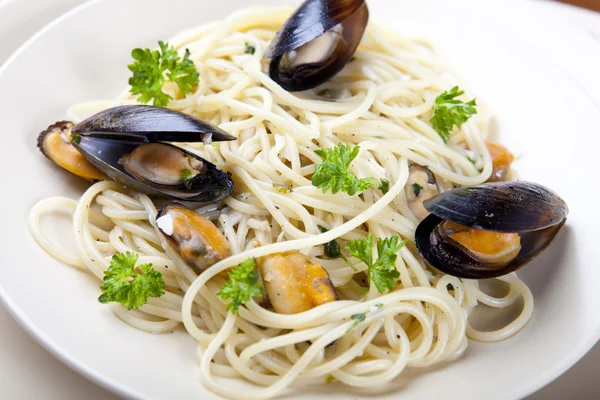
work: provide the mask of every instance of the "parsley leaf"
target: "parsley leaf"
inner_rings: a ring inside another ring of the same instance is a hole
[[[370,268],[373,264],[372,247],[372,236],[369,236],[366,238],[359,239],[352,241],[346,243],[346,247],[349,251],[352,256],[358,259],[364,263]]]
[[[352,196],[356,194],[372,187],[372,178],[365,178],[359,179],[354,175],[347,171],[351,163],[358,155],[360,150],[359,146],[353,146],[346,144],[339,143],[337,146],[327,149],[316,150],[316,154],[322,158],[323,162],[317,166],[312,178],[312,185],[323,190],[323,193],[330,189],[334,195],[342,190]]]
[[[418,197],[423,189],[423,188],[424,187],[417,183],[413,183],[412,186],[413,191],[415,195],[416,196]]]
[[[254,297],[263,295],[263,289],[256,267],[255,259],[251,258],[241,263],[236,267],[229,271],[228,279],[217,294],[223,300],[233,300],[227,304],[227,310],[238,316],[239,306],[248,302]]]
[[[126,254],[118,253],[113,256],[109,267],[104,273],[104,284],[101,288],[103,294],[98,298],[99,302],[105,304],[111,302],[117,302],[122,304],[129,310],[138,308],[147,303],[149,297],[159,297],[163,295],[165,284],[161,273],[153,268],[151,264],[145,264],[135,267],[139,258],[138,254],[127,252]]]
[[[369,281],[372,282],[380,293],[384,293],[386,289],[393,290],[396,285],[396,281],[400,274],[395,268],[395,264],[397,257],[397,252],[406,244],[406,240],[400,242],[397,235],[385,239],[377,238],[377,244],[378,258],[374,263],[372,254],[373,240],[370,234],[368,237],[348,242],[346,246],[352,256],[360,260],[368,266],[368,273]]]
[[[244,53],[254,55],[256,50],[254,46],[250,45],[247,41],[245,44],[245,49]]]
[[[388,179],[382,178],[381,177],[380,182],[381,182],[378,188],[384,195],[387,194],[390,188],[390,182]]]
[[[188,190],[192,190],[192,172],[188,169],[182,169],[180,173],[180,180],[185,186]]]
[[[131,87],[130,92],[135,95],[140,95],[139,100],[142,104],[151,102],[156,106],[166,106],[173,97],[161,91],[165,82],[172,82],[176,83],[183,96],[194,91],[198,84],[199,75],[192,60],[189,59],[190,53],[187,48],[182,60],[174,48],[159,40],[159,50],[154,50],[137,48],[133,50],[131,54],[134,60],[132,64],[128,65],[129,70],[133,72],[133,76],[128,80]]]
[[[331,259],[339,259],[341,256],[341,250],[340,246],[336,240],[335,239],[325,244],[324,245],[324,252],[327,257]],[[318,225],[318,227],[321,233],[324,233],[329,231],[328,229],[320,225]]]
[[[433,109],[433,115],[430,121],[434,130],[438,133],[446,144],[455,126],[459,129],[472,115],[477,114],[476,104],[476,100],[474,99],[466,103],[456,99],[465,93],[456,86],[449,91],[446,91],[437,97]]]

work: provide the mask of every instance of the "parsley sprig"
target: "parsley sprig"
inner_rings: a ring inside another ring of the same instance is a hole
[[[113,256],[111,260],[110,266],[104,273],[104,284],[101,289],[103,293],[99,298],[99,302],[105,304],[111,302],[117,302],[122,304],[129,310],[138,308],[147,303],[149,297],[159,297],[163,295],[165,284],[161,273],[153,268],[152,264],[145,264],[135,267],[139,258],[138,254],[127,252],[126,254],[118,253]]]
[[[324,194],[330,188],[333,194],[343,191],[352,196],[372,187],[372,178],[358,178],[353,174],[348,171],[351,163],[358,155],[360,150],[359,146],[354,146],[347,144],[339,143],[338,145],[327,149],[316,150],[315,153],[321,157],[323,162],[317,166],[312,178],[312,185],[322,190]]]
[[[177,51],[166,43],[159,41],[159,50],[154,50],[137,48],[132,51],[131,55],[135,61],[127,67],[133,72],[133,76],[128,80],[131,87],[130,92],[135,95],[140,95],[139,100],[142,104],[151,102],[156,106],[166,106],[173,97],[161,91],[166,82],[175,82],[183,96],[194,91],[198,85],[199,75],[193,62],[190,58],[190,51],[186,49],[183,59],[178,55]]]
[[[360,260],[368,266],[368,273],[369,281],[372,282],[380,293],[384,293],[386,289],[393,290],[400,275],[395,266],[398,251],[406,244],[406,240],[402,241],[395,235],[389,238],[381,239],[377,238],[377,246],[378,258],[374,263],[372,251],[373,247],[373,239],[370,234],[368,237],[348,242],[346,246],[352,256]]]
[[[437,97],[433,109],[433,115],[430,121],[434,130],[438,133],[446,144],[449,139],[455,126],[459,129],[472,115],[477,114],[476,104],[476,100],[474,99],[466,103],[456,98],[465,93],[456,86],[449,91],[446,91]]]
[[[253,257],[241,263],[236,267],[229,271],[228,275],[228,279],[217,294],[223,301],[231,299],[232,301],[227,304],[227,310],[237,315],[241,305],[247,303],[254,297],[263,295],[263,289],[258,272],[256,270],[256,264]]]

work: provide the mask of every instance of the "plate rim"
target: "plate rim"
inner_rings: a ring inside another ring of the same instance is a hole
[[[132,399],[149,399],[148,397],[131,388],[99,372],[80,360],[69,351],[56,343],[28,317],[12,299],[5,290],[0,281],[0,303],[6,309],[8,313],[38,344],[71,369],[80,375],[114,394]],[[582,340],[572,351],[568,352],[561,363],[546,369],[533,379],[522,385],[516,386],[495,398],[501,400],[525,398],[546,386],[557,379],[572,367],[592,349],[600,340],[600,319],[595,331],[589,331],[586,340]],[[72,8],[43,26],[18,47],[0,66],[0,78],[20,55],[50,30],[81,11],[105,0],[85,0],[84,2]],[[584,32],[578,30],[567,21],[560,21],[559,25],[562,30],[586,43],[580,47],[586,49],[597,48],[600,54],[600,43]],[[581,82],[581,77],[577,77],[570,73],[563,64],[554,59],[562,71],[572,82],[580,87],[593,105],[600,111],[600,105]],[[543,2],[539,0],[503,1],[495,0],[487,3],[495,7],[502,5],[509,5],[514,8],[516,4],[527,2],[534,7],[543,7]],[[546,55],[550,57],[545,49],[538,49]]]
[[[44,331],[38,328],[35,324],[18,306],[9,296],[0,281],[0,303],[21,328],[43,348],[72,370],[115,395],[123,396],[130,399],[140,399],[144,400],[148,398],[130,387],[123,385],[107,376],[103,375],[96,370],[74,356],[68,351],[48,337]],[[0,66],[0,75],[1,77],[14,61],[34,43],[55,26],[86,8],[98,3],[103,0],[87,0],[72,8],[43,26],[17,48]]]

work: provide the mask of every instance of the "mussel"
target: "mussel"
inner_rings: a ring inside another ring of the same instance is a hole
[[[226,141],[237,140],[234,136],[213,125],[187,114],[160,107],[141,105],[124,105],[110,108],[98,113],[72,127],[72,133],[77,135],[135,142],[197,142]]]
[[[495,182],[506,181],[510,171],[511,165],[514,160],[514,155],[504,146],[498,143],[487,141],[486,145],[492,159],[493,168],[492,173],[487,182]]]
[[[297,251],[290,251],[282,253],[277,253],[258,258],[257,263],[262,278],[271,304],[276,312],[282,314],[294,314],[306,311],[323,304],[337,300],[337,293],[326,270],[316,262]]]
[[[368,22],[369,13],[365,0],[306,0],[295,12],[278,32],[265,54],[265,58],[271,58],[269,73],[271,78],[287,91],[301,91],[311,89],[324,83],[340,72],[353,56],[362,38]]]
[[[93,181],[102,180],[106,179],[106,175],[86,160],[84,156],[71,145],[72,140],[71,131],[74,124],[68,121],[60,121],[50,126],[39,135],[38,140],[38,147],[43,154],[53,162],[70,172],[85,179]]]
[[[231,247],[225,236],[212,222],[196,212],[175,201],[164,206],[158,213],[156,219],[157,226],[162,235],[166,238],[171,248],[179,254],[188,266],[200,272],[219,261],[231,256]]]
[[[39,136],[38,145],[47,157],[77,175],[94,180],[110,178],[141,192],[155,196],[203,203],[216,202],[230,195],[233,190],[233,182],[228,174],[220,170],[213,164],[193,153],[166,142],[205,142],[236,139],[219,128],[186,114],[159,107],[131,105],[111,108],[95,115],[78,124],[63,122],[51,126]]]
[[[510,273],[520,268],[530,261],[550,244],[566,221],[568,210],[566,203],[554,192],[538,184],[527,182],[496,182],[451,190],[425,201],[424,206],[431,214],[420,223],[415,234],[415,243],[419,252],[428,263],[442,272],[462,278],[477,279],[493,278]]]

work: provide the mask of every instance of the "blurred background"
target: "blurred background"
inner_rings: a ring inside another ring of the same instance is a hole
[[[93,400],[117,400],[115,396],[69,369],[34,341],[10,316],[0,302],[0,399],[19,400],[39,399],[52,400],[88,399]],[[0,65],[24,41],[43,26],[62,14],[85,0],[0,0]],[[597,382],[600,369],[600,345],[596,345],[584,358],[557,380],[529,398],[528,400],[585,400],[600,399],[600,387]],[[566,22],[573,24],[590,34],[600,42],[600,0],[519,0],[544,3],[544,8]]]

